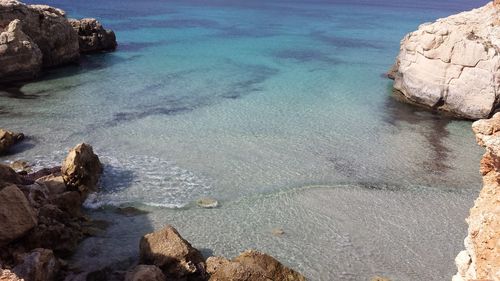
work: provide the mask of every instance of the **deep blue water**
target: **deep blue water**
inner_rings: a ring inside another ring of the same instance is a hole
[[[171,222],[196,245],[207,247],[216,254],[234,255],[250,246],[272,253],[314,280],[364,280],[375,275],[384,275],[399,280],[442,280],[454,273],[453,257],[460,250],[465,231],[464,218],[480,185],[477,169],[481,151],[475,144],[469,122],[450,119],[397,102],[391,96],[391,82],[383,76],[395,60],[401,38],[422,23],[482,5],[487,1],[208,1],[44,1],[43,2],[65,9],[70,17],[94,17],[116,32],[119,44],[117,52],[84,57],[80,66],[70,66],[50,71],[38,81],[27,84],[17,93],[0,92],[0,126],[24,132],[31,137],[15,156],[0,158],[6,161],[23,158],[41,165],[57,163],[64,157],[66,149],[81,141],[91,142],[106,166],[101,191],[88,201],[87,207],[127,204],[151,208],[146,221],[127,220],[113,227],[108,239],[90,239],[76,259],[83,263],[93,260],[103,261],[135,252],[131,235],[120,236],[124,230],[138,235]],[[191,202],[204,196],[216,197],[222,204],[221,208],[208,211],[196,208]],[[284,227],[289,235],[281,240],[268,234],[273,227]],[[99,244],[103,254],[89,260],[85,249]],[[112,216],[102,211],[95,211],[95,216]],[[125,241],[131,248],[114,246]],[[429,235],[421,237],[422,228]]]

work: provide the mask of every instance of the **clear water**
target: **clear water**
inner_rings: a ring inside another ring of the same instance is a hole
[[[449,119],[399,103],[391,97],[391,82],[382,76],[394,61],[402,37],[421,23],[483,5],[487,1],[339,1],[193,1],[74,1],[52,0],[44,2],[63,8],[73,17],[96,17],[116,31],[120,47],[115,53],[84,57],[81,65],[52,70],[40,80],[15,89],[0,90],[0,126],[25,133],[31,137],[12,154],[0,160],[27,159],[41,166],[61,162],[69,148],[82,141],[92,144],[106,166],[101,191],[87,202],[93,216],[115,221],[105,236],[86,240],[74,260],[83,266],[96,266],[136,254],[138,237],[167,223],[174,224],[182,234],[205,252],[231,257],[247,248],[255,248],[272,254],[314,280],[367,280],[377,274],[400,280],[447,280],[455,271],[453,259],[461,248],[466,229],[464,219],[480,187],[480,178],[477,172],[481,151],[476,145],[468,122]],[[148,215],[130,218],[116,215],[106,206],[125,204],[137,206],[151,211]],[[206,196],[217,198],[222,207],[212,210],[199,209],[192,202]],[[287,234],[278,238],[270,233],[274,227],[282,227]]]

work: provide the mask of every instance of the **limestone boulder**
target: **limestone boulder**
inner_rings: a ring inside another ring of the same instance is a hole
[[[74,29],[78,34],[79,38],[79,42],[80,52],[84,53],[88,53],[104,51],[112,51],[116,49],[117,45],[115,33],[111,30],[104,29],[100,22],[93,18],[85,18],[80,20],[74,19],[68,20]]]
[[[1,269],[0,267],[0,281],[25,281],[16,275],[16,274],[11,271],[6,269]]]
[[[0,28],[0,65],[3,65],[0,69],[0,82],[4,83],[19,80],[24,80],[36,78],[42,67],[42,53],[37,44],[22,31],[22,23],[17,19],[10,22],[4,29]],[[0,152],[3,150],[0,143]]]
[[[205,280],[205,267],[204,260],[200,252],[196,249],[178,233],[176,229],[168,225],[160,230],[143,236],[140,242],[140,263],[158,266],[165,274],[168,279]]]
[[[80,55],[79,51],[78,36],[67,19],[63,10],[44,5],[27,5],[21,2],[14,0],[0,0],[0,27],[4,27],[14,20],[19,19],[22,23],[22,29],[25,34],[30,37],[40,50],[43,56],[42,61],[44,67],[50,67],[77,61]]]
[[[139,265],[127,273],[125,277],[125,281],[166,281],[166,278],[162,271],[156,266],[152,265]]]
[[[480,171],[483,176],[483,187],[470,212],[467,222],[469,226],[468,231],[468,235],[464,240],[465,250],[459,253],[455,260],[458,270],[457,274],[453,277],[453,281],[479,280],[498,280],[500,276],[500,230],[500,113],[496,113],[491,119],[478,121],[473,124],[473,130],[480,145],[485,147],[486,151],[481,162],[481,167]]]
[[[35,212],[29,203],[22,191],[16,185],[10,185],[1,189],[0,190],[0,247],[3,246],[12,241],[20,238],[27,234],[32,229],[37,225],[37,220]]]
[[[79,190],[85,197],[87,193],[97,190],[97,184],[103,171],[103,167],[99,160],[98,156],[93,152],[93,148],[89,144],[82,143],[71,149],[68,155],[63,162],[61,170],[63,179],[67,187]]]
[[[483,7],[421,25],[418,30],[405,36],[401,43],[400,52],[396,62],[388,75],[394,79],[394,88],[412,102],[431,108],[449,112],[458,117],[470,119],[488,118],[498,106],[500,99],[500,8],[492,2]]]

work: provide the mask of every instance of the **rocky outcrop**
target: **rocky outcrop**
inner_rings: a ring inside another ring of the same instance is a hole
[[[65,12],[59,9],[44,5],[27,5],[15,0],[0,0],[0,27],[9,25],[13,20],[20,20],[23,32],[30,37],[40,50],[43,56],[43,67],[51,67],[79,60],[79,55],[78,36],[66,18]]]
[[[17,143],[23,140],[25,136],[21,133],[16,133],[9,131],[1,129],[0,130],[0,155],[7,153],[9,149]],[[1,46],[0,48],[0,53],[1,51]],[[1,69],[0,72],[2,71]]]
[[[69,170],[77,172],[69,174],[79,179],[71,181],[72,185],[68,186],[65,182],[60,167],[55,169],[44,169],[35,173],[26,175],[17,173],[8,166],[0,164],[0,267],[8,268],[19,277],[29,281],[37,281],[54,280],[59,273],[60,265],[59,259],[71,255],[87,233],[84,228],[87,221],[81,210],[81,206],[88,190],[87,186],[79,186],[79,184],[95,185],[99,179],[102,167],[92,149],[89,145],[81,144],[72,149],[67,159],[71,159]]]
[[[394,78],[394,88],[404,95],[409,101],[431,108],[449,112],[459,117],[471,119],[488,118],[500,103],[500,8],[497,4],[489,3],[484,7],[452,16],[429,23],[421,25],[418,30],[405,36],[401,43],[400,53],[394,66],[388,76]]]
[[[203,280],[205,271],[204,259],[199,251],[191,246],[191,244],[180,236],[176,229],[169,225],[156,232],[145,235],[140,242],[140,263],[156,265],[164,271],[167,278],[176,279],[199,280]]]
[[[92,147],[88,144],[82,143],[71,149],[68,155],[64,161],[61,168],[63,180],[68,187],[78,189],[86,196],[88,193],[97,189],[97,185],[99,178],[102,173],[103,169],[102,165],[99,160],[98,156],[94,154]]]
[[[464,242],[466,250],[459,253],[455,261],[459,272],[453,277],[453,281],[484,280],[500,280],[500,170],[500,113],[496,113],[491,119],[478,121],[473,124],[473,130],[480,145],[486,148],[486,152],[481,161],[480,171],[483,176],[483,187],[478,198],[471,209],[467,222],[469,224],[468,235]]]
[[[106,51],[111,51],[116,49],[117,45],[115,33],[111,30],[104,29],[100,22],[95,19],[91,18],[85,18],[80,20],[72,19],[68,20],[74,29],[78,34],[79,38],[79,42],[80,52],[84,53],[88,53]]]
[[[9,80],[22,79],[33,79],[40,72],[42,65],[42,54],[40,50],[30,37],[27,36],[22,30],[22,23],[18,20],[13,20],[2,32],[0,28],[0,65],[3,65],[0,69],[0,77],[3,77],[1,82],[9,82]]]
[[[31,79],[37,76],[43,68],[57,66],[78,61],[81,53],[105,50],[114,50],[116,46],[116,39],[114,33],[109,30],[105,30],[99,22],[93,19],[73,20],[68,20],[63,10],[45,5],[27,5],[16,0],[0,0],[0,66],[0,83],[5,83],[23,80]]]

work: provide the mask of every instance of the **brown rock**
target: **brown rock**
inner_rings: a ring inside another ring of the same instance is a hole
[[[468,235],[465,241],[465,251],[460,252],[455,260],[459,272],[453,277],[453,281],[476,280],[497,280],[500,272],[500,233],[500,163],[499,159],[500,155],[500,113],[496,113],[491,119],[478,121],[473,124],[473,129],[476,135],[478,143],[486,148],[486,152],[481,163],[481,172],[483,176],[483,187],[471,210],[467,221],[469,225]]]
[[[32,172],[31,166],[27,161],[21,160],[16,160],[9,164],[10,167],[18,173],[23,173],[23,172],[27,174]]]
[[[81,210],[82,200],[80,193],[76,191],[68,191],[63,193],[52,196],[49,200],[50,203],[56,206],[63,211],[71,215],[72,217],[77,218],[82,216]]]
[[[269,255],[252,250],[247,250],[233,260],[248,267],[259,269],[262,271],[265,277],[271,280],[285,280],[289,281],[296,280],[306,280],[304,276],[297,272],[293,270],[286,267],[278,261]]]
[[[9,270],[0,268],[0,281],[26,281],[20,278],[14,273]]]
[[[60,194],[66,191],[66,186],[64,182],[64,180],[62,176],[57,176],[53,174],[49,174],[51,175],[44,176],[36,180],[36,184],[44,185],[47,189],[50,195],[55,195]]]
[[[0,155],[5,153],[14,145],[20,141],[24,139],[24,135],[20,133],[16,133],[0,129]],[[1,36],[0,34],[0,62],[2,62],[1,52],[2,48],[1,43],[3,32]],[[2,69],[1,71],[0,69],[0,78],[2,77],[1,74]]]
[[[6,165],[0,164],[0,188],[13,184],[23,184],[24,182],[23,178],[14,171],[13,169]]]
[[[9,23],[3,32],[0,27],[0,65],[3,65],[0,69],[0,82],[10,82],[16,80],[34,79],[40,71],[42,66],[42,54],[40,50],[30,37],[27,36],[22,30],[22,25],[20,21],[16,19]],[[0,146],[0,152],[2,149]]]
[[[103,170],[102,165],[99,160],[98,156],[94,154],[92,147],[88,144],[82,143],[71,149],[68,155],[64,161],[61,170],[64,181],[67,187],[79,190],[83,194],[85,198],[88,193],[97,190],[97,184]]]
[[[278,280],[283,281],[301,280],[300,281],[306,280],[304,276],[286,267],[272,257],[266,254],[251,250],[247,250],[231,261],[224,258],[216,257],[210,257],[207,261],[207,271],[210,275],[210,281],[243,281],[245,280],[260,281]]]
[[[39,179],[46,176],[50,175],[54,175],[55,176],[60,175],[61,171],[61,166],[55,166],[57,167],[48,168],[44,168],[33,173],[31,173],[25,176],[23,176],[24,179],[28,181],[34,182]]]
[[[14,185],[10,185],[0,190],[0,247],[10,242],[23,236],[34,227],[37,225],[37,219],[33,210],[25,196],[18,187]]]
[[[41,51],[43,58],[43,67],[51,67],[79,60],[79,53],[78,36],[69,23],[65,16],[65,12],[59,9],[44,5],[27,5],[15,0],[0,0],[0,26],[5,26],[16,19],[20,20],[23,25],[23,32],[32,39]]]
[[[52,251],[47,249],[36,249],[31,252],[23,257],[22,263],[13,268],[13,272],[18,276],[22,278],[26,281],[50,281],[54,280],[59,270],[60,266],[58,260],[54,255]]]
[[[125,279],[125,281],[165,281],[166,279],[165,275],[162,272],[157,266],[151,265],[138,265],[131,271],[127,272]]]
[[[91,18],[85,18],[80,20],[72,19],[68,20],[76,32],[78,33],[79,39],[80,52],[85,53],[97,52],[104,51],[111,51],[115,50],[117,46],[116,37],[113,31],[104,29],[100,22],[95,19]]]
[[[204,280],[205,272],[203,258],[201,254],[197,249],[193,248],[189,242],[182,238],[175,228],[168,225],[161,230],[143,236],[140,242],[140,259],[141,263],[155,265],[161,268],[165,274],[167,278],[193,280]]]

